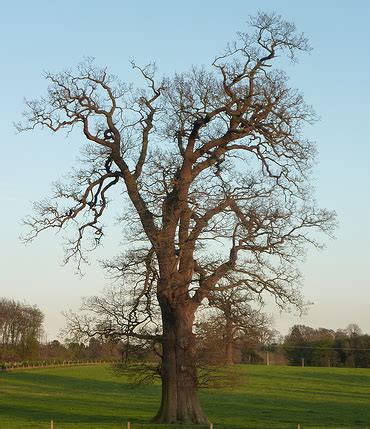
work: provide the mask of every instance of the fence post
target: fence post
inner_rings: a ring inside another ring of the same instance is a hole
[[[54,424],[53,420],[51,420],[50,425],[50,429],[54,429]]]
[[[213,423],[210,423],[209,429],[213,429]]]
[[[127,429],[131,429],[131,423],[129,420],[127,423]]]
[[[297,426],[297,429],[301,429],[301,427],[299,423]]]

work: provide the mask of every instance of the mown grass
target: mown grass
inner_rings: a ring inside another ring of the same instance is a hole
[[[233,388],[205,389],[200,392],[201,402],[215,429],[231,428],[296,428],[299,422],[302,428],[355,427],[370,427],[370,369],[313,368],[262,366],[236,366],[231,370],[236,372],[240,382]],[[147,429],[159,426],[148,423],[159,407],[160,385],[144,385],[134,388],[123,378],[116,378],[105,366],[86,366],[7,372],[0,373],[0,429],[45,429],[50,427],[50,420],[54,420],[54,429],[112,429],[125,428],[128,420],[132,421],[132,429]],[[162,425],[161,429],[174,427]]]

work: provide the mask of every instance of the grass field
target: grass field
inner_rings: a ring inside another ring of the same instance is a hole
[[[228,428],[296,428],[299,422],[302,428],[309,427],[325,428],[332,427],[370,427],[370,369],[313,368],[262,366],[235,366],[232,370],[237,372],[238,379],[242,380],[237,387],[217,389],[204,389],[200,394],[202,404],[215,429]],[[149,385],[133,388],[123,379],[114,377],[104,366],[85,366],[8,372],[0,373],[0,428],[27,428],[38,429],[50,427],[50,420],[54,420],[56,429],[88,428],[97,429],[121,429],[126,427],[127,420],[132,421],[132,429],[153,428],[148,422],[159,406],[160,392],[160,385]],[[169,426],[158,426],[164,428]]]

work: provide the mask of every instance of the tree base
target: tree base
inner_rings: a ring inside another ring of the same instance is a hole
[[[157,424],[207,424],[210,422],[200,406],[197,395],[195,392],[194,396],[183,398],[180,403],[173,402],[172,398],[162,398],[161,406],[156,415],[151,421]]]
[[[188,425],[195,424],[193,425],[199,424],[197,425],[204,424],[209,424],[209,421],[206,416],[202,413],[202,415],[192,416],[192,418],[186,419],[168,419],[167,416],[160,415],[156,415],[151,421],[151,423],[156,424],[190,424]]]

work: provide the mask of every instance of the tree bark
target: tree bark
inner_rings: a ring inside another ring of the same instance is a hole
[[[225,328],[225,364],[228,365],[233,365],[233,353],[234,349],[233,328],[233,323],[228,320],[227,320]]]
[[[152,421],[156,423],[180,423],[201,424],[208,423],[208,420],[201,408],[198,398],[198,384],[196,364],[196,358],[195,337],[192,331],[195,310],[189,308],[184,305],[179,306],[175,309],[171,309],[169,305],[162,300],[160,301],[162,312],[163,333],[162,352],[162,366],[161,370],[162,386],[162,393],[161,404],[158,412]]]

